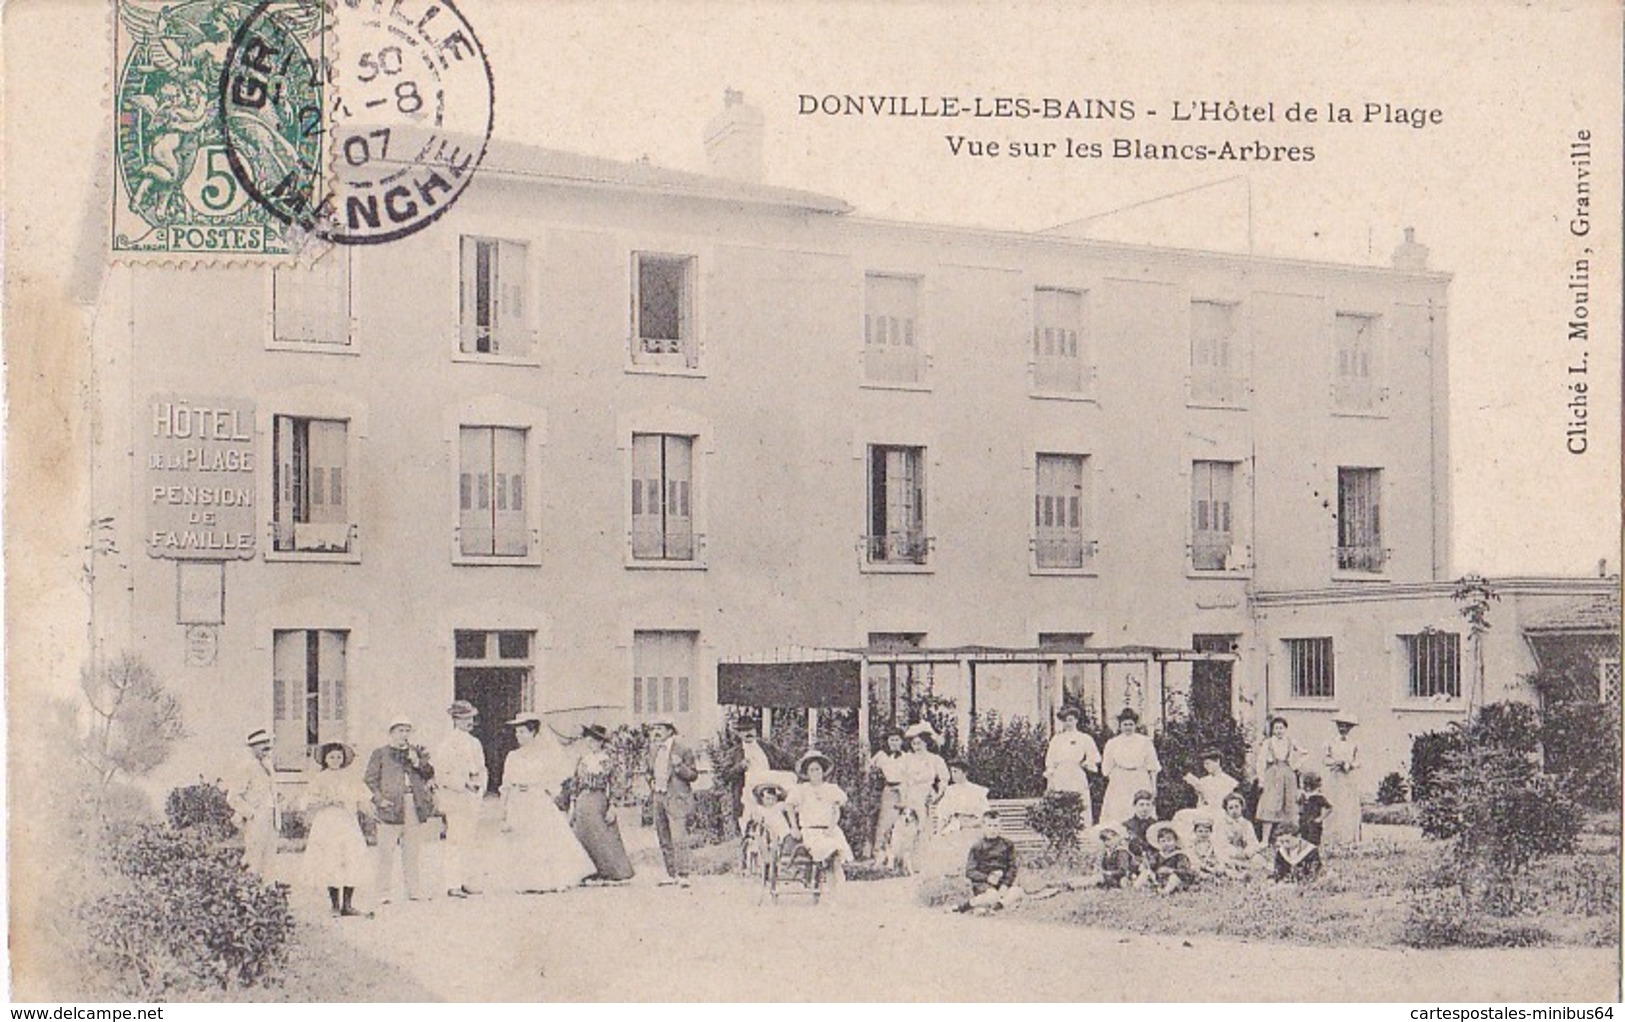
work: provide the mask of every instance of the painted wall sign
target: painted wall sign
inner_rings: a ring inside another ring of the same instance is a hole
[[[256,525],[255,497],[254,402],[240,399],[188,398],[161,395],[152,397],[146,430],[145,493],[147,508],[146,544],[149,555],[157,558],[221,560],[254,557]]]

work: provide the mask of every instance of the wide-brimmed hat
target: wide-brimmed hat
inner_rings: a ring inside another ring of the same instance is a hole
[[[784,798],[787,793],[784,786],[775,781],[769,780],[758,783],[751,788],[753,797],[759,801],[767,791],[775,792],[780,798]]]
[[[580,731],[582,737],[591,738],[604,743],[608,743],[611,739],[609,732],[601,725],[593,724],[583,725]]]
[[[796,772],[798,776],[804,776],[808,764],[815,761],[822,763],[825,773],[828,774],[833,768],[833,761],[828,755],[816,749],[810,749],[801,756],[797,763]]]
[[[504,727],[533,726],[539,729],[543,722],[541,716],[533,712],[524,712],[517,715],[504,723]]]
[[[1342,711],[1340,710],[1333,713],[1332,718],[1333,722],[1339,724],[1347,724],[1351,726],[1358,726],[1359,722],[1358,715],[1353,711]]]
[[[478,710],[470,701],[458,699],[452,702],[446,711],[453,719],[464,719],[478,716]]]
[[[1163,833],[1173,833],[1176,839],[1180,839],[1179,828],[1169,821],[1161,821],[1148,828],[1146,835],[1148,842],[1157,842]]]
[[[245,744],[250,747],[258,745],[268,745],[272,744],[272,738],[268,731],[262,728],[249,732],[245,740]]]
[[[336,750],[342,753],[344,758],[340,768],[349,766],[353,760],[355,755],[353,749],[345,743],[339,742],[328,742],[319,746],[316,757],[316,762],[325,769],[328,756]]]
[[[1056,713],[1056,718],[1060,720],[1069,718],[1075,721],[1082,720],[1082,712],[1076,705],[1063,705]]]

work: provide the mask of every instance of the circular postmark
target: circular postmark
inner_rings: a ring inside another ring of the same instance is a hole
[[[445,213],[468,186],[484,155],[493,125],[493,91],[489,65],[476,34],[449,0],[337,0],[328,7],[330,53],[317,60],[298,52],[271,26],[291,0],[265,0],[238,31],[221,77],[221,115],[233,170],[251,197],[283,222],[334,243],[375,244],[399,239],[426,227]],[[323,85],[325,114],[316,128],[325,135],[327,159],[313,172],[265,157],[266,109],[285,117],[288,100],[310,81]]]

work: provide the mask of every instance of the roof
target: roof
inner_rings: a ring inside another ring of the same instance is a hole
[[[1533,607],[1525,617],[1522,627],[1526,633],[1604,632],[1617,634],[1620,629],[1621,608],[1618,591],[1601,594],[1573,597]]]
[[[725,662],[783,663],[810,662],[820,659],[866,659],[872,662],[896,662],[949,661],[1046,663],[1061,659],[1069,662],[1235,660],[1236,656],[1230,653],[1208,653],[1173,647],[1134,645],[1111,647],[1010,647],[979,645],[964,645],[947,647],[901,647],[884,649],[856,648],[804,649],[801,657],[786,660],[751,661],[741,658],[724,658]]]
[[[813,213],[846,214],[854,208],[841,199],[818,193],[670,169],[645,161],[627,162],[493,139],[488,145],[479,172],[578,186],[596,187],[760,205],[771,205]]]

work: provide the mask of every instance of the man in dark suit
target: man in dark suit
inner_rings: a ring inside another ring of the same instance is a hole
[[[739,741],[726,749],[717,776],[729,785],[737,817],[742,817],[744,812],[743,798],[746,788],[766,779],[767,771],[788,771],[794,768],[794,760],[772,743],[760,737],[760,729],[755,720],[747,717],[739,720],[733,728]]]
[[[699,773],[694,752],[676,739],[676,726],[669,721],[661,720],[650,724],[648,755],[652,814],[668,877],[661,885],[689,886],[688,841],[687,820],[695,805],[691,785]]]

